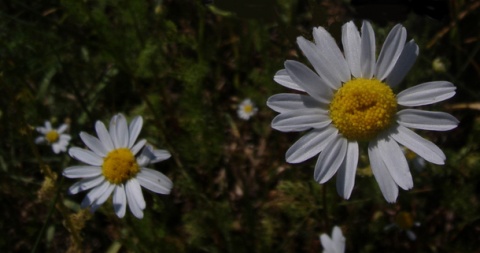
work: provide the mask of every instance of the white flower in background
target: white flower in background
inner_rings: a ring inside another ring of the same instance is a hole
[[[251,117],[257,113],[258,109],[251,100],[252,99],[244,99],[238,106],[237,113],[240,118],[244,120],[249,120],[250,118]]]
[[[69,178],[83,178],[69,188],[69,194],[75,194],[81,191],[90,190],[81,204],[82,209],[91,206],[92,213],[99,208],[113,192],[113,204],[116,215],[121,218],[125,215],[127,204],[135,217],[142,218],[146,204],[142,193],[141,186],[156,193],[163,194],[169,194],[173,185],[172,181],[160,172],[147,168],[148,165],[168,159],[171,155],[167,150],[154,150],[151,146],[147,145],[144,139],[136,141],[143,124],[143,119],[139,116],[135,117],[128,126],[123,114],[117,114],[111,119],[108,131],[102,122],[97,121],[95,127],[98,138],[83,132],[79,136],[90,150],[74,147],[69,149],[70,156],[87,164],[69,167],[64,170],[63,175]]]
[[[67,124],[62,124],[58,129],[54,129],[49,121],[45,121],[45,126],[36,127],[36,130],[43,135],[36,138],[35,141],[36,144],[43,144],[45,143],[52,146],[52,150],[53,150],[55,154],[59,154],[61,152],[65,152],[69,143],[71,139],[70,135],[63,133],[67,130],[68,126]]]
[[[337,226],[335,226],[332,231],[332,235],[331,239],[326,233],[320,235],[320,240],[323,247],[324,248],[323,253],[344,253],[345,249],[345,244],[346,240],[342,233],[341,229]]]
[[[402,108],[409,106],[423,106],[446,100],[454,95],[456,87],[451,82],[441,81],[423,83],[405,90],[396,95],[392,91],[402,80],[414,63],[418,54],[418,47],[413,40],[406,43],[406,29],[399,24],[390,31],[376,61],[375,56],[375,35],[369,22],[364,21],[361,30],[361,35],[353,22],[346,23],[342,28],[343,54],[329,33],[322,26],[313,30],[314,44],[300,36],[297,43],[314,68],[316,73],[300,62],[289,60],[285,62],[285,68],[276,73],[274,80],[284,86],[307,94],[277,94],[268,99],[267,105],[280,114],[272,120],[272,128],[285,132],[311,130],[290,147],[286,154],[286,160],[290,163],[299,163],[319,154],[315,167],[314,178],[318,183],[325,183],[337,173],[337,192],[347,200],[352,192],[359,155],[359,142],[368,142],[368,153],[373,173],[387,202],[395,202],[398,195],[398,187],[407,190],[413,188],[413,182],[407,161],[398,143],[408,148],[431,163],[443,165],[446,158],[443,152],[434,144],[418,135],[408,128],[439,131],[445,131],[455,128],[459,122],[448,113]]]
[[[386,226],[384,229],[386,231],[396,228],[400,230],[405,232],[407,236],[411,241],[414,241],[418,238],[412,229],[415,227],[419,227],[421,225],[420,222],[414,221],[412,215],[408,212],[402,211],[397,214],[395,218],[395,222]]]

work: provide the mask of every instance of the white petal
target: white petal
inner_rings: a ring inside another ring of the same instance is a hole
[[[171,153],[169,151],[165,150],[153,150],[154,155],[154,159],[151,160],[151,163],[155,163],[163,161],[169,159],[171,157]]]
[[[120,114],[117,114],[112,117],[109,124],[109,131],[110,137],[112,141],[114,148],[115,149],[119,148],[119,141],[117,138],[117,126],[118,119],[120,116]]]
[[[110,135],[105,126],[102,122],[98,121],[97,121],[95,125],[95,130],[96,128],[97,135],[104,146],[108,151],[115,149],[114,145],[110,136]]]
[[[362,77],[369,79],[372,78],[375,71],[375,51],[376,47],[375,36],[373,29],[371,25],[368,21],[363,21],[361,29],[362,34],[361,35],[361,49],[360,58]]]
[[[285,132],[296,131],[303,131],[307,129],[314,128],[321,128],[329,124],[330,124],[331,120],[325,111],[318,109],[302,109],[304,110],[299,110],[282,113],[278,115],[273,119],[271,124],[274,129]]]
[[[389,137],[377,139],[378,147],[378,151],[380,154],[382,160],[389,171],[391,176],[396,183],[399,187],[405,190],[411,189],[413,186],[413,181],[408,165],[408,163],[403,152],[399,146],[396,141]]]
[[[390,203],[394,203],[398,195],[398,187],[391,175],[388,169],[382,160],[381,153],[378,146],[376,141],[370,141],[368,148],[368,153],[370,161],[372,171],[375,178],[386,201]]]
[[[116,215],[120,218],[123,218],[125,214],[126,210],[127,202],[126,196],[125,189],[123,184],[120,184],[115,187],[113,197],[113,204]]]
[[[100,166],[103,164],[103,159],[98,155],[89,150],[83,149],[77,147],[73,147],[69,149],[69,155],[74,158],[89,165]]]
[[[59,154],[61,150],[62,146],[61,146],[56,143],[52,145],[52,150],[53,150],[55,154]]]
[[[109,197],[112,193],[116,186],[114,185],[116,184],[109,184],[106,190],[92,203],[91,208],[91,212],[93,212],[97,210]]]
[[[144,139],[141,140],[136,143],[131,149],[132,154],[135,155],[143,148],[146,143],[146,140]]]
[[[342,40],[345,57],[349,65],[351,73],[354,77],[361,77],[361,64],[360,60],[361,44],[361,38],[358,30],[354,23],[351,21],[342,26]]]
[[[66,177],[69,178],[85,178],[94,177],[98,176],[102,174],[102,171],[100,167],[96,166],[87,166],[82,165],[78,166],[72,166],[65,169],[62,174]]]
[[[315,168],[314,174],[314,178],[318,183],[322,184],[329,180],[337,171],[340,166],[345,158],[346,154],[347,146],[347,140],[340,135],[336,135],[333,140],[329,142],[325,148],[320,154],[317,161]]]
[[[440,112],[428,111],[413,109],[404,109],[397,113],[397,122],[402,125],[406,127],[425,130],[441,131],[445,131],[450,130],[458,126],[459,121],[454,117],[448,113]]]
[[[57,133],[61,134],[67,130],[68,126],[67,124],[63,124],[57,129]]]
[[[126,183],[125,188],[125,190],[129,208],[133,215],[139,219],[143,218],[143,211],[142,211],[145,207],[145,203],[143,197],[140,186],[137,181],[136,179],[131,179]],[[142,202],[143,204],[143,209],[142,206]]]
[[[402,25],[398,24],[392,28],[385,41],[380,52],[376,66],[376,78],[380,80],[384,80],[388,76],[395,65],[399,57],[403,50],[405,44],[406,38],[406,29]]]
[[[322,252],[329,253],[335,253],[336,251],[336,250],[335,246],[333,242],[329,236],[325,234],[323,234],[320,236],[320,240],[322,245],[324,249],[324,251]]]
[[[52,127],[50,122],[49,121],[45,121],[45,128],[47,132],[52,130]]]
[[[345,250],[345,242],[346,240],[342,233],[341,229],[337,226],[334,226],[332,233],[332,240],[335,246],[337,251],[335,252],[343,253]]]
[[[445,81],[434,81],[420,84],[407,89],[401,92],[397,96],[397,100],[398,104],[405,106],[419,106],[431,104],[439,102],[450,98],[455,95],[456,87],[452,83]]]
[[[68,141],[72,140],[71,139],[71,136],[67,134],[60,134],[60,140],[65,141],[68,143]]]
[[[137,175],[137,179],[141,186],[145,187],[147,189],[156,193],[163,194],[170,194],[170,192],[173,186],[173,182],[167,177],[162,173],[158,171],[149,169],[147,168],[142,168],[142,169]]]
[[[302,87],[311,96],[321,102],[326,104],[329,103],[333,95],[332,91],[329,87],[325,85],[321,78],[306,66],[300,62],[288,60],[285,63],[286,69],[292,79]]]
[[[387,84],[391,87],[396,87],[404,78],[414,64],[419,53],[419,48],[417,44],[412,40],[406,44],[397,62],[392,70],[388,76],[386,80]]]
[[[434,164],[443,165],[446,158],[444,153],[436,145],[420,136],[409,129],[400,125],[399,125],[396,130],[391,133],[391,136],[398,142],[426,160]]]
[[[137,116],[130,122],[129,129],[129,141],[128,148],[131,148],[135,143],[142,128],[143,124],[143,119],[141,116]]]
[[[298,85],[298,84],[294,82],[288,74],[288,72],[284,69],[280,69],[282,70],[277,71],[274,77],[274,81],[280,84],[285,87],[296,90],[304,92],[306,91]]]
[[[302,51],[314,68],[323,81],[328,86],[333,89],[337,89],[341,84],[341,80],[337,77],[333,68],[329,64],[329,59],[320,53],[315,44],[309,41],[302,37],[297,37],[297,43]],[[287,70],[287,71],[294,82],[298,83],[301,87],[306,88],[302,84],[292,77],[291,73]]]
[[[299,163],[304,161],[318,154],[323,151],[327,144],[338,134],[338,130],[331,126],[327,126],[326,128],[317,129],[313,129],[298,140],[287,150],[286,155],[286,161],[290,163]]]
[[[89,206],[95,201],[102,196],[104,192],[109,188],[107,187],[111,184],[107,181],[104,181],[99,185],[92,189],[86,196],[81,203],[81,207],[84,208],[88,207]]]
[[[350,69],[334,38],[322,27],[318,27],[313,29],[313,34],[316,46],[319,50],[320,54],[324,55],[326,58],[330,60],[329,63],[331,67],[330,69],[335,75],[337,79],[343,82],[348,82],[351,78]],[[338,81],[336,88],[339,88],[341,83]]]
[[[86,178],[79,181],[73,184],[69,189],[68,193],[71,194],[76,194],[79,192],[87,190],[92,188],[100,184],[104,181],[104,179],[103,175],[99,176],[98,176],[90,178]]]
[[[336,180],[336,185],[338,194],[344,198],[349,199],[355,183],[355,178],[356,172],[359,156],[359,147],[357,142],[353,141],[349,141],[348,144],[346,154],[346,159],[344,160],[337,173]]]
[[[36,143],[34,144],[41,144],[46,142],[46,140],[44,136],[40,136],[36,138],[34,142]]]
[[[100,156],[103,157],[105,157],[109,151],[107,150],[103,144],[99,139],[84,132],[82,132],[81,131],[80,136],[82,140],[86,145],[89,148],[94,152]]]
[[[116,117],[115,126],[116,130],[115,131],[116,137],[111,137],[113,138],[111,139],[116,138],[117,142],[117,148],[127,148],[129,144],[129,132],[127,122],[125,116],[122,114],[118,114],[118,117]]]
[[[270,97],[267,101],[267,105],[273,110],[280,113],[290,111],[306,108],[318,108],[323,107],[321,103],[309,96],[305,95],[289,93],[277,94]]]

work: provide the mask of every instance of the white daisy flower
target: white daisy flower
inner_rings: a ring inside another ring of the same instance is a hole
[[[284,86],[307,94],[277,94],[268,99],[267,105],[280,114],[272,120],[272,128],[285,132],[311,130],[290,147],[286,154],[286,160],[290,163],[299,163],[319,154],[315,168],[314,179],[320,183],[325,183],[337,172],[337,192],[346,199],[350,197],[354,184],[359,154],[359,142],[368,142],[368,153],[373,173],[387,202],[395,202],[398,195],[398,187],[407,190],[413,188],[413,180],[406,160],[398,143],[408,148],[426,160],[435,164],[444,164],[446,156],[435,144],[421,137],[408,128],[439,131],[445,131],[455,128],[458,122],[452,115],[441,112],[433,112],[416,109],[403,109],[404,106],[422,106],[442,101],[454,96],[456,87],[452,83],[444,81],[427,82],[407,89],[395,95],[392,90],[399,84],[410,69],[418,56],[418,47],[413,40],[406,43],[406,29],[399,24],[390,31],[376,61],[375,58],[375,37],[371,24],[364,21],[361,30],[361,35],[353,22],[346,23],[342,28],[343,55],[330,34],[322,26],[313,30],[314,44],[300,36],[297,43],[314,68],[316,73],[300,62],[289,60],[285,62],[285,68],[276,73],[274,80]]]
[[[97,121],[95,127],[98,138],[83,132],[79,136],[90,150],[74,147],[69,149],[70,156],[88,165],[71,166],[64,170],[63,175],[69,178],[83,178],[69,188],[69,194],[75,194],[81,191],[90,190],[81,204],[82,209],[91,206],[92,213],[99,208],[109,197],[113,192],[113,204],[116,215],[121,218],[125,215],[127,203],[134,216],[141,219],[146,205],[142,192],[141,186],[156,193],[163,194],[169,194],[173,185],[172,181],[160,172],[147,168],[148,165],[168,159],[171,155],[167,150],[154,150],[151,146],[147,145],[144,139],[136,141],[143,124],[143,119],[139,116],[135,117],[128,126],[125,116],[118,114],[111,119],[108,132],[103,122]]]
[[[63,133],[67,130],[68,126],[67,124],[62,124],[58,129],[54,129],[49,121],[45,121],[45,126],[36,127],[36,131],[42,134],[44,136],[40,136],[35,139],[35,144],[43,144],[45,143],[52,146],[52,150],[53,150],[55,154],[59,154],[61,152],[65,152],[69,143],[71,139],[70,135]]]
[[[331,239],[326,233],[320,235],[320,240],[323,247],[324,248],[323,253],[344,253],[345,249],[345,242],[346,240],[342,233],[341,229],[337,226],[334,226],[333,230],[332,231],[332,235]]]
[[[248,99],[243,100],[238,106],[237,112],[238,116],[239,117],[244,120],[248,120],[254,115],[257,113],[258,109],[251,100],[251,99],[246,98]]]

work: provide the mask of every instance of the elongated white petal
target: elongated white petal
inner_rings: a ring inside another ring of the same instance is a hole
[[[102,157],[105,157],[109,151],[107,150],[101,141],[97,138],[87,133],[81,131],[80,136],[82,140],[86,145],[89,148],[98,155]]]
[[[298,85],[298,84],[294,82],[288,74],[288,72],[284,69],[278,70],[274,77],[274,81],[280,84],[285,87],[296,90],[304,92],[306,91]]]
[[[324,234],[323,233],[320,237],[320,240],[322,245],[324,249],[324,251],[322,252],[328,253],[333,252],[337,252],[336,246],[332,240],[328,235]]]
[[[314,98],[319,101],[326,104],[329,103],[333,95],[332,90],[324,84],[320,77],[311,70],[306,66],[299,62],[289,60],[285,62],[285,67],[291,78],[303,88],[304,88],[307,93]]]
[[[147,141],[144,139],[141,140],[136,143],[131,149],[132,154],[135,155],[143,148]]]
[[[117,114],[112,117],[109,124],[109,132],[114,148],[115,149],[120,148],[119,141],[117,138],[117,128],[118,120],[120,116],[120,114]]]
[[[71,186],[70,185],[68,193],[71,194],[76,194],[79,192],[87,190],[92,188],[100,184],[105,180],[103,176],[104,175],[99,175],[99,176],[88,178],[83,179],[75,183]]]
[[[323,107],[321,103],[309,96],[305,95],[289,93],[284,93],[280,94],[277,94],[270,97],[267,101],[267,105],[273,110],[280,113],[307,108],[318,108]]]
[[[103,181],[100,185],[97,186],[87,193],[86,197],[85,197],[81,203],[81,207],[84,208],[88,207],[89,206],[100,197],[101,197],[104,192],[109,188],[107,187],[111,184],[107,181]]]
[[[142,168],[142,169],[137,175],[137,179],[141,186],[142,186],[147,189],[156,193],[163,194],[170,194],[170,192],[173,186],[173,182],[167,177],[162,173],[158,171],[146,168]]]
[[[390,73],[396,64],[399,57],[403,50],[405,44],[406,36],[406,29],[402,25],[398,24],[392,28],[385,41],[380,52],[376,66],[376,70],[375,74],[376,78],[380,80],[384,80]]]
[[[406,158],[396,141],[389,137],[377,139],[378,147],[378,151],[380,154],[382,160],[389,171],[393,179],[399,187],[405,190],[411,189],[413,186],[413,179],[410,172]]]
[[[361,50],[361,38],[358,30],[354,23],[351,20],[342,26],[342,38],[343,48],[346,60],[347,61],[352,75],[357,78],[361,76],[361,63],[360,58]]]
[[[116,127],[115,133],[115,137],[117,141],[117,148],[126,148],[129,146],[129,142],[130,136],[128,127],[126,119],[124,115],[119,113],[117,118],[116,116],[115,129]],[[112,139],[114,138],[113,136]]]
[[[69,155],[74,158],[80,161],[90,165],[97,166],[101,166],[103,163],[103,159],[98,155],[89,150],[83,149],[77,147],[73,147],[69,149]]]
[[[120,184],[115,187],[113,197],[113,206],[116,214],[119,218],[123,218],[125,216],[127,203],[125,188],[123,184]]]
[[[68,126],[67,124],[63,124],[57,129],[57,133],[61,134],[65,132],[67,130]]]
[[[115,185],[113,184],[108,184],[108,186],[106,190],[92,203],[91,208],[91,212],[95,212],[109,197],[112,193],[115,188]]]
[[[318,183],[322,184],[329,180],[337,171],[340,166],[345,158],[346,154],[347,146],[347,140],[340,135],[336,135],[327,145],[323,151],[319,155],[315,168],[314,174],[314,178]]]
[[[368,21],[363,21],[361,29],[361,48],[360,59],[361,65],[362,77],[368,79],[372,78],[375,71],[375,51],[376,47],[375,36],[373,29],[371,25]]]
[[[110,151],[114,149],[116,149],[115,148],[110,135],[105,126],[101,121],[97,121],[95,124],[95,128],[99,139],[102,143],[106,149],[106,150]]]
[[[45,128],[47,132],[52,130],[53,129],[51,123],[49,121],[45,121]]]
[[[286,161],[290,163],[299,163],[304,161],[320,153],[334,137],[338,134],[338,130],[331,126],[327,126],[327,127],[319,129],[313,129],[298,140],[287,150],[286,155]]]
[[[420,84],[407,89],[401,92],[397,96],[397,100],[398,104],[405,106],[419,106],[431,104],[439,102],[450,98],[455,95],[456,87],[452,83],[445,81],[434,81]]]
[[[440,112],[428,111],[413,109],[405,109],[397,113],[397,122],[402,125],[406,127],[425,130],[441,131],[445,131],[450,130],[458,126],[459,121],[454,117],[448,113]]]
[[[154,158],[153,160],[152,158],[150,163],[155,163],[163,161],[169,159],[171,157],[171,153],[169,151],[165,150],[153,150]]]
[[[335,252],[343,253],[345,250],[345,242],[346,240],[342,233],[341,229],[337,226],[336,225],[333,229],[332,234],[332,240],[335,246],[337,251]]]
[[[359,156],[359,147],[357,142],[353,141],[348,141],[347,146],[346,157],[340,167],[337,173],[336,186],[338,194],[344,198],[349,199],[355,183],[355,178],[356,172]]]
[[[46,140],[44,136],[40,136],[36,138],[34,142],[36,143],[34,144],[41,144],[46,142]]]
[[[69,178],[85,178],[94,177],[102,174],[102,171],[100,167],[96,166],[88,166],[80,165],[78,166],[72,166],[65,169],[62,174],[66,177]]]
[[[314,128],[321,128],[331,123],[330,117],[323,111],[319,109],[302,109],[304,110],[299,110],[282,113],[276,116],[272,121],[272,128],[281,131],[285,132],[296,131],[303,131],[307,129]]]
[[[406,44],[400,56],[399,57],[397,62],[390,73],[387,77],[386,81],[389,86],[393,88],[397,86],[404,78],[414,64],[419,53],[419,48],[417,44],[412,40]]]
[[[341,84],[341,80],[337,76],[331,65],[329,65],[329,59],[320,53],[315,44],[309,41],[302,37],[297,37],[297,43],[302,51],[314,68],[317,73],[321,78],[326,85],[333,89],[337,89]],[[294,82],[295,82],[302,87],[305,88],[304,86],[293,77],[287,68],[287,71]]]
[[[440,165],[443,165],[446,158],[445,154],[436,145],[420,136],[409,129],[400,125],[391,134],[392,138],[393,138],[398,142],[429,162]]]
[[[143,119],[141,116],[137,116],[130,122],[129,129],[129,135],[128,148],[132,148],[135,143],[142,128],[143,124]]]
[[[398,195],[398,187],[391,175],[388,169],[382,159],[382,154],[380,151],[376,140],[370,142],[368,148],[368,153],[370,161],[372,171],[375,178],[386,201],[390,203],[394,203]]]
[[[339,81],[344,82],[348,82],[351,78],[351,74],[347,63],[334,38],[322,27],[318,27],[313,29],[313,34],[316,46],[319,50],[319,53],[325,56],[325,58],[330,59],[329,64],[331,65],[331,69]],[[338,89],[342,83],[338,82],[336,88]],[[323,73],[319,73],[320,75]]]
[[[128,181],[127,182],[125,186],[125,190],[129,208],[133,215],[139,219],[143,218],[143,209],[145,208],[145,204],[141,190],[140,185],[139,185],[137,180],[133,178]]]

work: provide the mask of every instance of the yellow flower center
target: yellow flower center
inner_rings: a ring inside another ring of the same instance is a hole
[[[253,106],[251,105],[245,105],[243,109],[245,111],[243,112],[250,113],[253,111]]]
[[[335,93],[329,108],[332,121],[335,126],[344,137],[350,140],[366,141],[371,139],[390,126],[395,117],[397,110],[397,102],[394,94],[389,86],[377,79],[370,79],[358,78],[347,82]]]
[[[398,213],[395,219],[395,223],[402,229],[409,229],[413,227],[414,223],[412,216],[410,213],[402,211]]]
[[[53,130],[49,131],[45,136],[45,138],[49,143],[53,143],[58,141],[59,137],[59,135],[57,131]]]
[[[140,169],[132,152],[127,148],[120,148],[112,151],[108,153],[104,160],[102,167],[102,172],[104,176],[110,183],[114,184],[118,184],[123,183],[132,178],[140,171]]]

